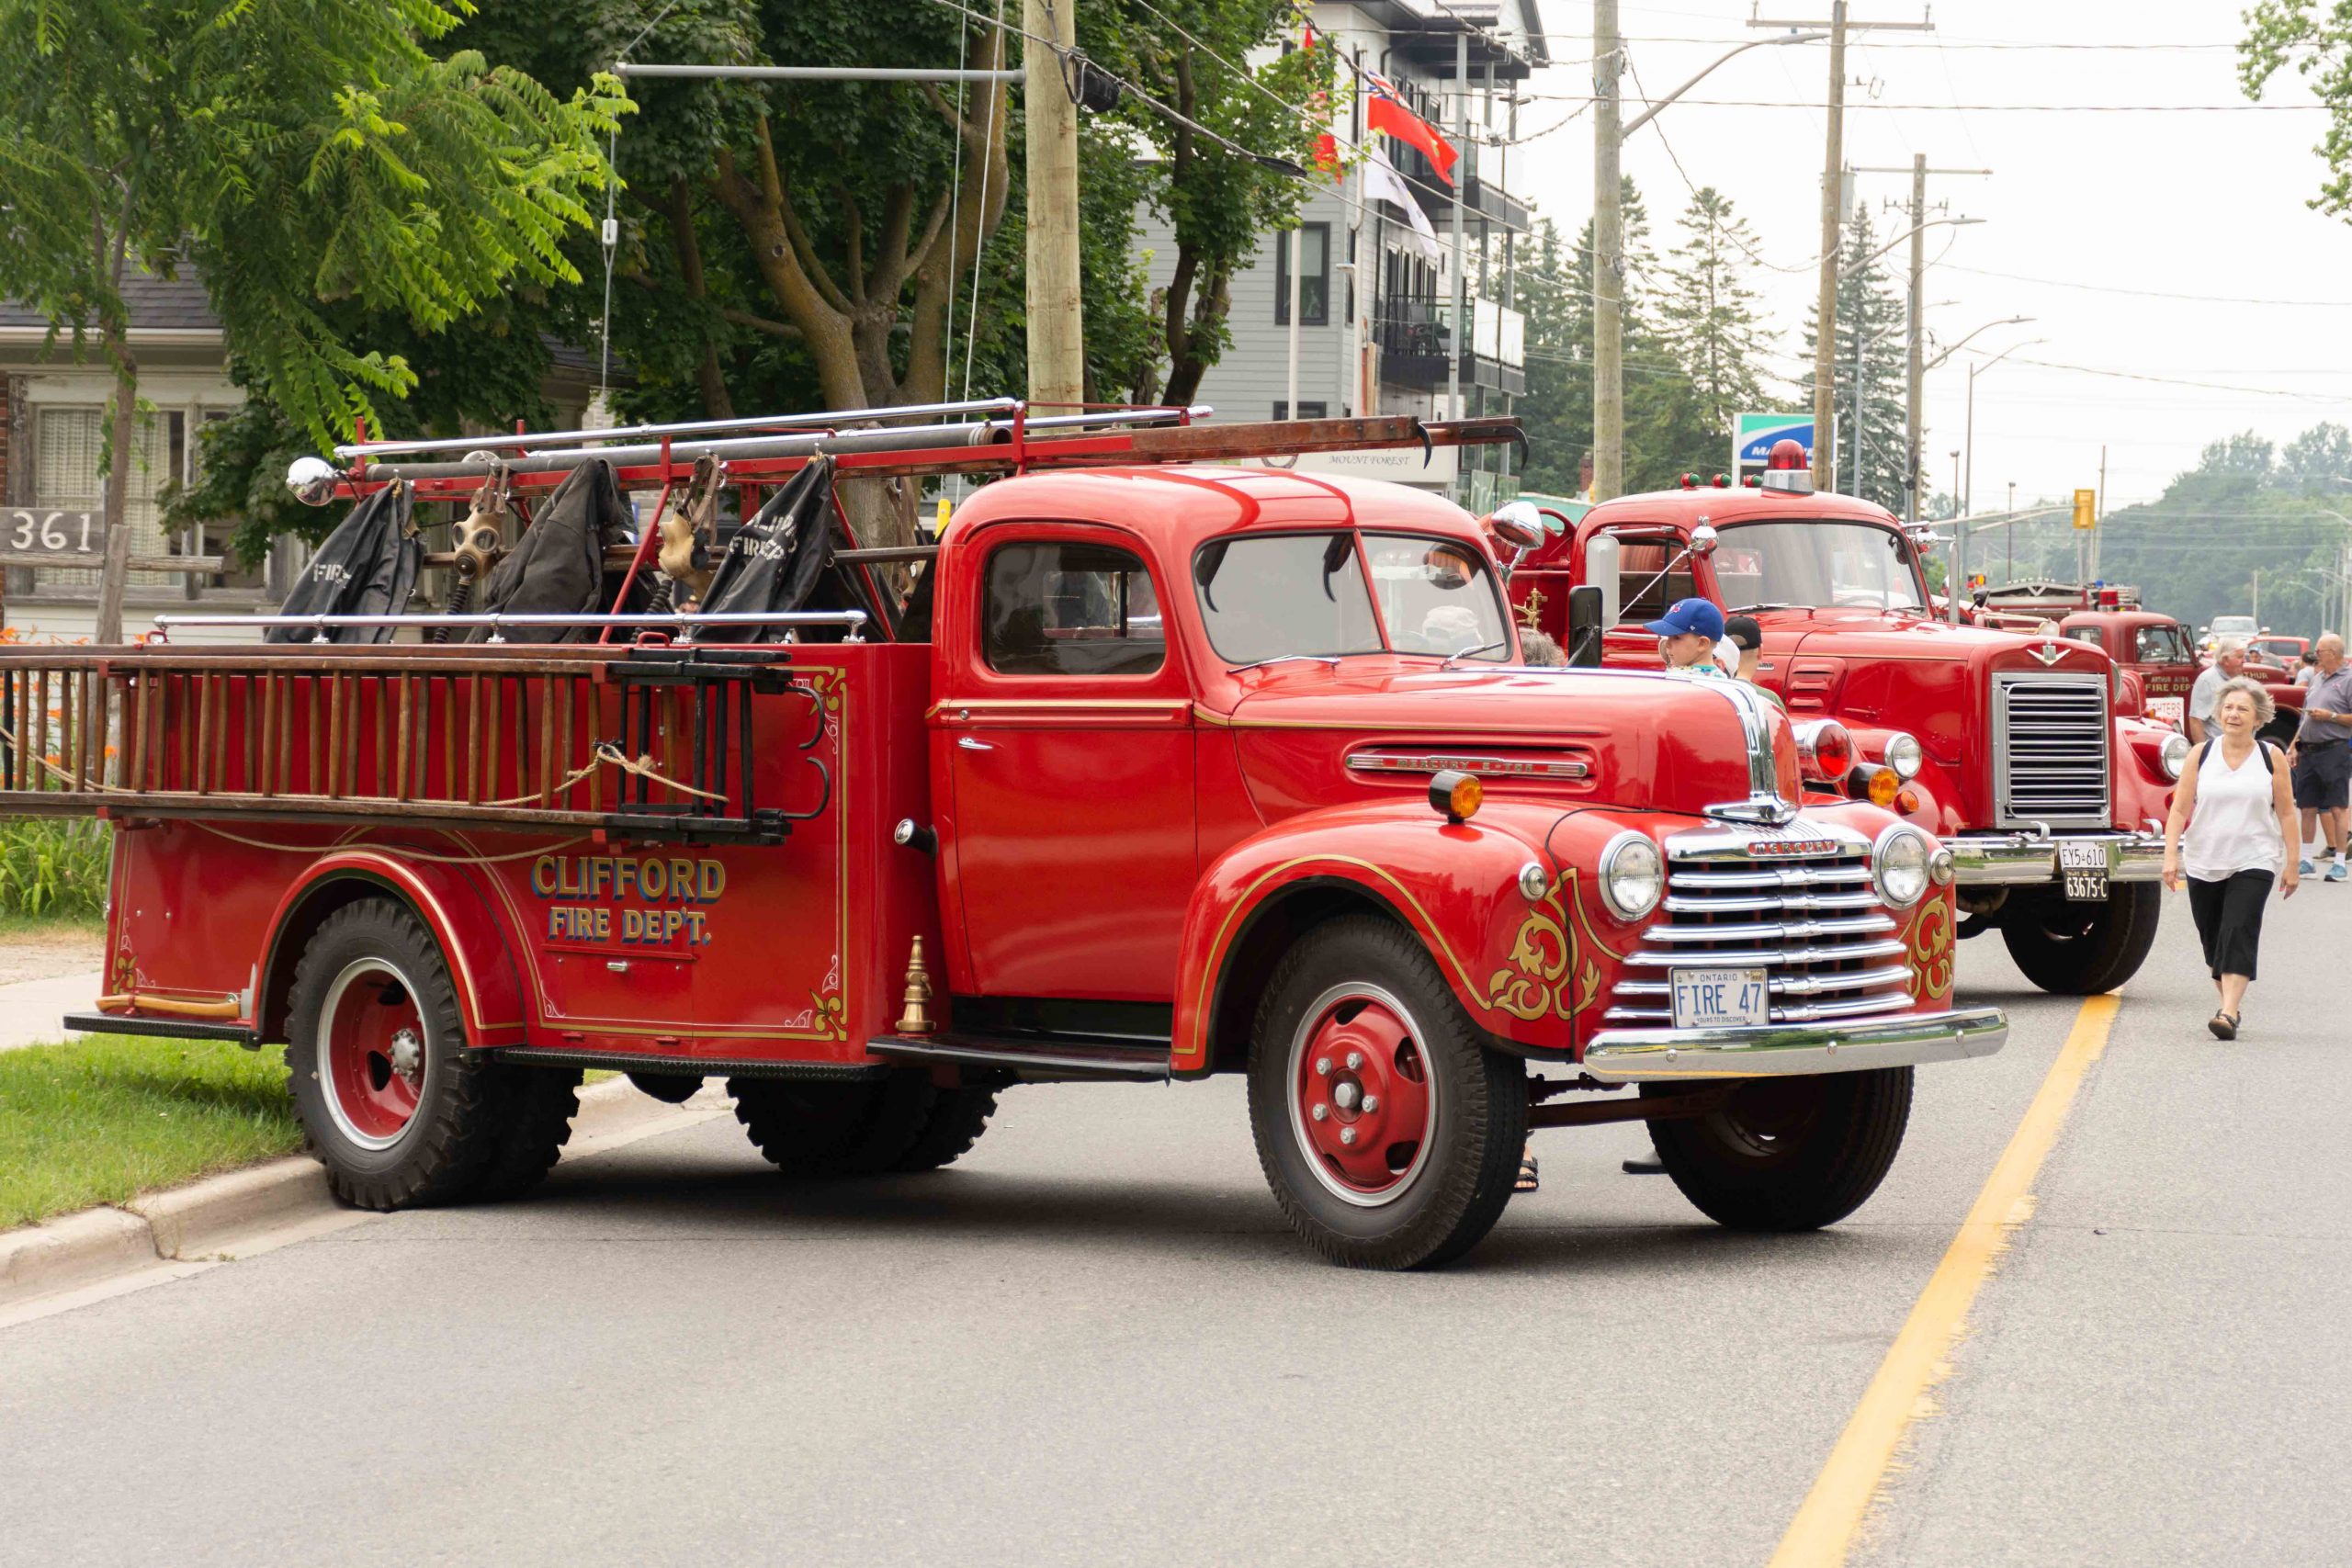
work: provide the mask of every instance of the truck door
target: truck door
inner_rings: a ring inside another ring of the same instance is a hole
[[[982,995],[1172,1001],[1183,913],[1197,873],[1191,694],[1179,647],[1171,647],[1160,609],[1166,596],[1132,537],[1107,528],[1064,525],[1015,525],[988,530],[970,543],[984,552],[967,581],[979,601],[950,634],[964,641],[946,661],[950,675],[935,715],[933,744],[946,748],[953,791],[951,853],[973,976]]]

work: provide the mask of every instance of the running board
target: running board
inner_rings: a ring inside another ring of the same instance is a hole
[[[210,1022],[187,1019],[119,1016],[103,1013],[72,1013],[62,1017],[61,1027],[69,1032],[221,1041],[257,1050],[259,1043],[254,1031],[240,1023]]]
[[[922,1036],[887,1035],[869,1040],[866,1049],[873,1056],[907,1064],[1000,1071],[1028,1080],[1065,1079],[1161,1082],[1170,1078],[1170,1049],[1167,1043],[1079,1036],[986,1035],[944,1032]]]

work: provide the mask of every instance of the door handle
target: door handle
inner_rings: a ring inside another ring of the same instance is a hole
[[[958,737],[957,744],[960,749],[976,751],[992,751],[995,748],[991,745],[968,736]]]

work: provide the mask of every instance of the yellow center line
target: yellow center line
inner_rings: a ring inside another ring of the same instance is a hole
[[[2030,1215],[2032,1186],[2091,1066],[2104,1051],[2120,998],[2104,994],[2086,999],[2069,1037],[1962,1224],[1905,1323],[1770,1561],[1770,1568],[1838,1568],[1845,1562],[1869,1507],[1928,1390],[1948,1372],[1947,1356],[1962,1329],[1970,1308],[2012,1232]]]

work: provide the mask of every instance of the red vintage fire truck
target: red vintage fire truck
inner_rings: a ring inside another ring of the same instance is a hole
[[[2151,947],[2160,913],[2161,823],[2187,750],[2169,729],[2117,714],[2122,685],[2111,659],[2085,642],[1951,624],[1935,618],[1917,543],[1887,510],[1857,499],[1813,491],[1802,450],[1778,454],[1756,488],[1702,485],[1611,500],[1517,561],[1510,588],[1523,618],[1557,637],[1579,659],[1618,668],[1656,667],[1657,639],[1640,628],[1678,599],[1697,594],[1758,621],[1763,637],[1758,680],[1782,698],[1805,749],[1833,759],[1831,792],[1875,800],[1936,837],[1953,852],[1963,936],[1998,929],[2022,971],[2046,991],[2079,995],[2112,989],[2135,971]]]
[[[522,610],[497,585],[466,615],[296,614],[254,623],[294,641],[231,649],[160,639],[134,648],[0,650],[0,812],[96,812],[116,826],[105,996],[81,1027],[285,1043],[296,1107],[339,1195],[376,1209],[514,1193],[557,1157],[582,1068],[617,1068],[659,1096],[724,1077],[753,1142],[787,1174],[819,1176],[939,1168],[968,1149],[1012,1084],[1244,1076],[1261,1166],[1289,1223],[1323,1257],[1358,1267],[1428,1266],[1462,1255],[1503,1210],[1530,1127],[1644,1120],[1680,1190],[1724,1224],[1786,1230],[1834,1223],[1877,1188],[1904,1135],[1915,1066],[1997,1051],[2003,1014],[1953,1007],[1953,856],[1932,831],[1862,800],[1798,807],[1806,763],[1788,718],[1751,687],[1656,673],[1526,669],[1480,523],[1419,491],[1200,461],[1306,450],[1513,439],[1509,422],[1322,421],[1260,427],[1189,424],[1184,410],[1049,423],[990,405],[920,425],[725,434],[693,426],[597,448],[545,436],[459,458],[377,446],[297,467],[301,490],[476,502],[458,536],[495,555],[560,557],[548,483],[655,487],[706,519],[711,484],[743,493],[741,531],[700,541],[723,562],[679,609]],[[933,546],[860,549],[837,502],[775,529],[778,501],[862,478],[987,475]],[[733,562],[823,542],[800,608],[718,612]],[[456,631],[484,640],[356,644],[313,637]],[[514,508],[496,547],[475,527],[491,490]],[[610,561],[642,568],[661,526]]]

